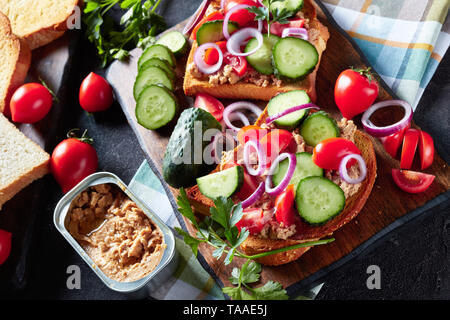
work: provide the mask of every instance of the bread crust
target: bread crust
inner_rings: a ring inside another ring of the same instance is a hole
[[[323,51],[325,51],[327,42],[329,38],[329,33],[327,28],[318,21],[315,8],[310,0],[305,0],[304,7],[305,16],[310,20],[310,29],[315,29],[318,33],[317,39],[313,42],[319,54],[319,61],[314,71],[301,81],[292,83],[284,83],[279,87],[275,85],[270,85],[264,87],[251,83],[240,82],[233,84],[227,84],[215,85],[203,80],[198,79],[186,68],[183,88],[186,95],[192,96],[198,93],[207,93],[219,98],[236,99],[247,99],[268,101],[277,94],[294,90],[305,90],[313,101],[316,101],[316,91],[315,87],[316,77]],[[194,41],[187,62],[187,67],[194,62],[194,54],[198,46],[196,41]],[[217,1],[213,1],[212,6],[217,6]]]

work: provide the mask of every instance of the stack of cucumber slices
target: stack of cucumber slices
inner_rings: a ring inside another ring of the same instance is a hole
[[[162,127],[168,124],[176,115],[178,108],[178,102],[174,94],[176,77],[176,58],[184,54],[188,48],[188,43],[184,35],[177,31],[172,31],[165,34],[153,45],[144,51],[138,62],[138,74],[136,78],[133,90],[133,94],[136,101],[136,117],[139,124],[148,129],[154,130]]]

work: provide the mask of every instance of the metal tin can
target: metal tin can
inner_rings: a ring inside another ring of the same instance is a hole
[[[64,196],[57,205],[54,212],[54,224],[58,230],[75,250],[90,267],[106,286],[112,290],[126,294],[130,298],[144,298],[161,286],[174,272],[178,264],[178,254],[175,247],[175,241],[174,234],[170,228],[155,214],[148,209],[145,204],[129,190],[125,183],[120,180],[116,175],[106,172],[101,172],[90,175],[86,178]],[[153,271],[141,279],[131,282],[120,282],[113,280],[106,276],[88,255],[73,236],[69,232],[66,227],[69,209],[72,202],[78,195],[89,187],[109,183],[117,185],[136,205],[142,209],[149,219],[155,223],[162,231],[166,248],[160,262]]]

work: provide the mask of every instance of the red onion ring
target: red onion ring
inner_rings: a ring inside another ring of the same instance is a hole
[[[354,154],[350,154],[350,155],[345,156],[342,160],[339,167],[339,173],[341,178],[346,182],[352,184],[356,184],[360,183],[366,178],[367,174],[367,167],[365,162],[361,155]],[[348,163],[351,159],[355,159],[358,163],[360,168],[360,175],[358,178],[354,179],[349,176],[347,169],[347,165]]]
[[[375,137],[385,137],[395,133],[401,130],[410,124],[413,116],[413,110],[410,104],[405,101],[401,100],[389,100],[376,103],[366,110],[363,115],[361,120],[364,128],[366,132]],[[393,105],[402,106],[405,110],[405,114],[403,118],[398,122],[388,126],[382,127],[376,126],[369,120],[373,113],[379,109]]]
[[[282,38],[293,36],[294,37],[300,38],[304,40],[308,41],[309,39],[308,31],[304,28],[287,28],[282,31]]]
[[[263,158],[264,159],[266,158],[261,145],[258,141],[249,140],[244,146],[243,154],[244,164],[249,174],[255,176],[260,176],[264,171],[265,167]],[[250,162],[250,150],[252,147],[256,150],[258,159],[258,169],[254,169],[251,163]]]
[[[211,0],[204,0],[186,25],[184,29],[183,30],[183,34],[188,34],[192,31],[199,21],[204,15]]]
[[[320,107],[319,107],[312,103],[307,103],[309,104],[298,105],[300,106],[295,106],[291,108],[289,108],[266,119],[266,123],[269,124],[279,119],[280,118],[285,116],[291,113],[299,111],[304,109],[308,109],[312,108],[320,110]]]
[[[292,177],[296,167],[297,160],[294,154],[288,153],[284,153],[279,155],[272,164],[269,170],[267,177],[265,181],[265,190],[269,195],[273,196],[277,196],[285,190],[289,183]],[[290,159],[289,160],[289,166],[285,176],[278,186],[271,188],[272,182],[272,176],[277,168],[279,163],[286,158]]]
[[[262,34],[258,29],[254,28],[244,28],[234,33],[229,39],[227,43],[227,49],[232,55],[237,56],[248,56],[254,53],[260,49],[263,44],[263,38]],[[241,45],[250,38],[257,38],[258,44],[252,51],[245,53],[241,53]]]
[[[225,142],[228,147],[228,141],[232,141],[232,144],[234,148],[236,142],[234,138],[235,137],[231,137],[226,133],[222,132],[217,134],[212,138],[212,141],[207,147],[211,148],[211,153],[214,157],[215,163],[219,164],[221,161],[221,153],[220,156],[218,151],[217,153],[217,147],[220,141],[225,139],[226,142]]]
[[[235,5],[227,12],[224,18],[223,25],[223,34],[224,36],[227,40],[231,37],[228,31],[228,28],[229,20],[232,14],[239,10],[246,9],[252,6],[248,5]]]
[[[261,182],[260,184],[254,192],[253,194],[248,197],[248,198],[241,202],[241,205],[243,209],[247,208],[252,205],[258,200],[259,200],[264,193],[265,187],[264,182]]]
[[[258,116],[262,113],[262,110],[256,105],[252,103],[244,101],[239,101],[241,102],[236,102],[231,104],[224,109],[223,115],[223,119],[225,123],[228,127],[236,132],[240,130],[241,129],[236,127],[231,123],[232,119],[230,117],[233,112],[236,113],[235,111],[241,109],[246,109],[252,112]]]
[[[197,48],[194,55],[194,61],[198,68],[200,72],[204,73],[205,74],[212,74],[218,71],[221,67],[223,63],[223,54],[219,46],[213,43],[205,43]],[[204,55],[205,51],[210,48],[213,48],[217,50],[219,57],[218,62],[214,65],[211,66],[204,62]]]

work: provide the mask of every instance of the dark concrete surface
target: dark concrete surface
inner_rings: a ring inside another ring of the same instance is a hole
[[[326,276],[326,283],[317,299],[450,299],[450,262],[449,258],[450,234],[450,212],[448,204],[414,220],[371,247],[369,252]],[[49,189],[44,191],[49,199],[39,217],[33,242],[30,273],[26,290],[15,293],[9,297],[40,299],[121,299],[126,298],[106,288],[57,231],[52,222],[53,211],[62,194],[59,187],[51,177],[47,177]],[[70,102],[67,106],[69,116],[62,120],[63,131],[76,127],[89,130],[89,134],[94,138],[99,157],[99,170],[109,171],[116,174],[128,183],[143,160],[144,156],[133,133],[126,120],[119,105],[115,104],[112,109],[100,115],[88,116],[79,108],[77,96],[79,86],[83,78],[96,67],[95,53],[90,45],[82,39],[79,51],[74,57],[75,68],[69,86]],[[416,122],[436,138],[440,153],[449,161],[450,140],[448,135],[450,88],[450,54],[447,53],[427,90],[416,115]],[[179,1],[167,1],[164,13],[170,26],[174,25],[194,12],[201,0]],[[67,277],[66,270],[69,265],[78,265],[81,269],[82,281],[81,290],[68,290],[66,284]],[[378,265],[381,270],[381,290],[368,290],[366,286],[367,275],[366,270],[369,265]],[[61,134],[61,140],[65,137]]]

